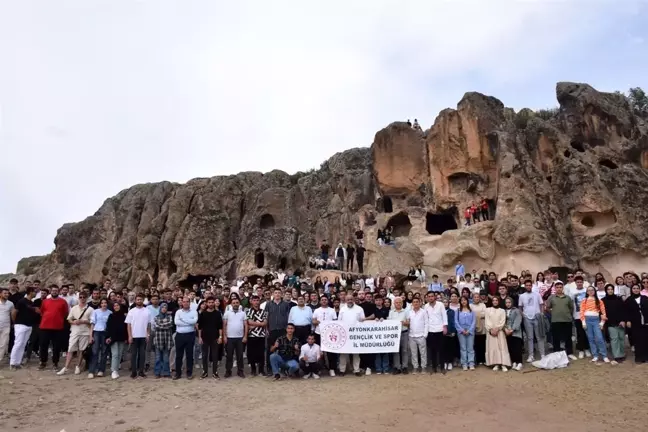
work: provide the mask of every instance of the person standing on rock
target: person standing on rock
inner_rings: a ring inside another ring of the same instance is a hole
[[[343,271],[344,271],[344,265],[346,261],[347,255],[346,249],[344,247],[342,243],[339,243],[336,249],[335,250],[335,254],[336,266],[338,270]]]
[[[328,260],[329,252],[330,251],[330,247],[327,242],[327,240],[323,240],[323,241],[320,247],[321,253],[321,257],[324,261]]]
[[[346,267],[348,272],[352,272],[353,270],[354,264],[353,266],[354,262],[355,249],[352,244],[348,243],[346,249]]]
[[[482,220],[484,221],[488,221],[489,219],[489,205],[486,199],[482,199],[480,206],[481,208],[481,212]]]
[[[360,274],[364,273],[364,263],[363,265],[365,249],[361,240],[356,250],[356,261],[358,265],[358,271]]]
[[[459,278],[465,276],[465,268],[461,261],[459,260],[455,266],[455,274],[457,282],[459,282]]]

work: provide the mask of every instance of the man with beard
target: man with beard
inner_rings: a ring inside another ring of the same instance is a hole
[[[215,309],[215,300],[209,296],[206,301],[206,309],[199,315],[197,324],[198,326],[198,339],[202,349],[202,363],[203,371],[200,379],[208,378],[209,358],[212,358],[212,375],[214,379],[218,379],[218,363],[220,346],[223,342],[223,321],[220,311]]]
[[[135,379],[136,377],[146,378],[144,370],[146,352],[146,344],[150,336],[150,314],[143,304],[144,297],[141,293],[136,295],[135,300],[134,307],[128,311],[125,321],[127,325],[128,341],[131,351],[131,378]]]
[[[247,311],[246,316],[248,327],[247,353],[248,361],[250,365],[252,376],[256,376],[257,372],[262,375],[264,374],[265,358],[265,338],[267,334],[266,328],[267,326],[267,312],[260,308],[260,297],[254,294],[251,298],[252,307]]]
[[[25,296],[17,303],[13,316],[15,335],[15,341],[11,352],[10,361],[10,369],[15,370],[21,367],[23,356],[32,331],[32,327],[37,323],[39,309],[34,306],[32,300],[35,295],[33,287],[28,287],[25,292]]]
[[[374,320],[376,307],[372,301],[371,293],[367,293],[360,291],[358,293],[359,305],[362,309],[364,313],[364,320]],[[365,375],[371,375],[371,368],[375,366],[375,353],[367,353],[365,354],[360,354],[361,363],[360,367],[365,369]]]
[[[14,315],[15,306],[14,303],[9,300],[10,293],[7,288],[0,288],[0,361],[4,358],[5,354],[9,351],[9,342],[12,325],[12,315]]]
[[[39,336],[40,344],[40,361],[39,370],[45,369],[48,359],[48,350],[51,342],[53,348],[52,357],[54,368],[58,369],[58,363],[60,358],[61,346],[64,330],[64,322],[67,317],[69,309],[68,304],[65,300],[59,297],[59,287],[55,284],[50,285],[51,298],[43,298],[40,309],[41,313],[41,319]]]
[[[64,375],[68,370],[73,358],[73,354],[77,352],[78,357],[75,369],[75,375],[81,374],[81,367],[84,357],[83,352],[88,348],[91,332],[90,325],[90,320],[94,310],[87,302],[87,298],[85,293],[80,293],[79,298],[79,304],[74,306],[70,311],[67,317],[67,321],[71,324],[71,330],[65,366],[56,375]]]

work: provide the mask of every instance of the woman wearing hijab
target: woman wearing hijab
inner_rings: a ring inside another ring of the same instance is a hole
[[[486,366],[493,366],[493,371],[499,371],[501,366],[502,371],[506,372],[511,365],[511,361],[508,350],[504,329],[507,321],[506,312],[500,308],[500,301],[499,297],[493,297],[491,307],[487,308],[485,315],[486,343]]]
[[[504,330],[506,335],[507,346],[512,364],[512,369],[519,371],[523,366],[522,359],[523,344],[522,333],[522,316],[512,297],[507,297],[505,300],[506,316],[506,325]]]
[[[602,299],[607,315],[606,327],[609,336],[612,355],[612,360],[611,364],[615,365],[625,360],[625,347],[624,349],[625,337],[626,306],[622,298],[615,294],[615,287],[611,284],[605,285],[606,296]]]
[[[170,368],[169,357],[171,349],[173,337],[173,315],[168,312],[168,304],[164,302],[159,305],[159,312],[155,319],[155,330],[154,339],[155,359],[154,374],[156,378],[167,377],[171,377]]]
[[[125,322],[127,308],[116,301],[113,305],[113,312],[108,317],[106,324],[106,329],[105,334],[106,340],[106,344],[110,346],[111,352],[111,378],[116,379],[120,377],[118,371],[120,366],[123,353],[128,336],[127,330],[127,326]]]
[[[628,321],[626,322],[626,326],[633,331],[633,339],[635,350],[635,363],[648,363],[648,297],[641,295],[641,288],[637,283],[632,286],[630,297],[626,301],[626,308]]]
[[[469,305],[471,309],[475,314],[476,321],[474,342],[475,360],[475,364],[484,364],[486,360],[485,356],[486,348],[486,336],[485,321],[486,305],[481,301],[481,297],[479,293],[473,293],[473,303]]]

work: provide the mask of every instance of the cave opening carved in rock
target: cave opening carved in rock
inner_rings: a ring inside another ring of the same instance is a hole
[[[214,277],[214,275],[195,275],[189,274],[186,279],[179,281],[178,282],[179,285],[184,288],[191,288],[194,284],[199,285],[204,281],[208,280],[210,277]]]
[[[406,213],[402,211],[391,217],[387,223],[386,227],[393,227],[392,236],[395,237],[407,237],[409,234],[412,226],[409,217]]]
[[[579,212],[574,215],[574,221],[581,226],[580,230],[587,236],[593,236],[602,234],[617,224],[616,214],[612,211],[607,212]]]
[[[478,184],[481,182],[481,177],[477,174],[462,172],[456,172],[447,177],[449,188],[451,194],[458,194],[464,192],[474,193],[477,189]]]
[[[282,270],[285,270],[287,267],[287,258],[285,257],[281,257],[279,260],[278,264],[278,268]]]
[[[393,211],[393,205],[391,197],[387,196],[384,196],[382,199],[383,207],[383,211],[386,213],[392,213]]]
[[[257,249],[255,252],[255,263],[257,268],[263,268],[265,263],[265,259],[263,251],[261,249]]]
[[[549,271],[553,273],[558,273],[559,280],[564,281],[568,280],[567,279],[567,274],[572,272],[570,271],[573,271],[566,267],[558,266],[552,266],[548,268]]]
[[[609,159],[602,159],[599,161],[599,165],[603,166],[610,169],[617,169],[618,167],[618,165]]]
[[[448,210],[441,213],[432,213],[428,212],[426,215],[426,231],[432,235],[439,235],[448,230],[453,230],[458,228],[456,216],[456,208],[453,207],[451,210]]]
[[[572,148],[582,153],[585,152],[585,148],[583,143],[579,141],[575,140],[572,140],[570,144]]]
[[[275,226],[275,222],[274,217],[270,214],[264,214],[261,216],[260,223],[260,228],[263,229],[273,228]]]

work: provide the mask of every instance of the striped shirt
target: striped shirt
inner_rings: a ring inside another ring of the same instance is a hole
[[[256,310],[252,308],[247,311],[246,316],[246,320],[254,322],[259,323],[267,320],[268,313],[264,310],[260,308]],[[248,333],[249,337],[266,337],[266,327],[251,327],[250,325]]]
[[[600,311],[596,305],[596,299],[588,297],[581,302],[580,311],[580,317],[581,321],[584,321],[586,316],[600,316],[604,319],[606,315],[605,306],[603,302],[599,300]]]

